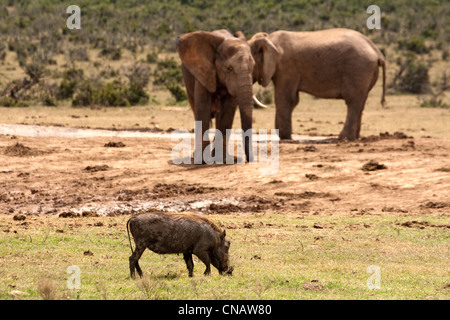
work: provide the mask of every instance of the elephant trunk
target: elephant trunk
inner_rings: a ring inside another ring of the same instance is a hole
[[[239,106],[241,121],[241,125],[243,132],[242,140],[245,153],[247,161],[251,162],[253,161],[252,142],[252,123],[253,101],[253,93],[252,89],[251,78],[248,78],[246,84],[240,87],[239,92],[236,96],[236,100]]]

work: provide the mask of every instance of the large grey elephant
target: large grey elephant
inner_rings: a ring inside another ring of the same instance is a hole
[[[304,32],[277,31],[270,34],[264,33],[257,33],[249,41],[254,59],[256,63],[253,74],[253,80],[266,87],[272,79],[274,85],[276,112],[275,126],[279,133],[281,139],[291,139],[292,129],[292,111],[299,101],[299,91],[306,92],[320,98],[344,99],[347,105],[347,115],[344,127],[339,136],[340,139],[354,140],[359,138],[362,114],[368,94],[378,79],[379,66],[383,71],[383,90],[381,104],[385,104],[385,58],[376,46],[367,37],[356,31],[347,29],[331,29],[322,31]]]
[[[242,130],[247,133],[244,140],[247,161],[252,161],[251,135],[252,121],[253,104],[252,75],[254,64],[254,60],[250,51],[250,47],[245,38],[240,37],[240,32],[236,38],[225,29],[212,32],[198,31],[182,35],[177,41],[177,48],[182,64],[182,72],[189,102],[194,113],[195,120],[202,122],[202,138],[205,131],[209,129],[211,119],[216,117],[216,127],[223,135],[223,155],[226,151],[226,129],[231,129],[237,105],[239,105]],[[196,145],[194,153],[194,159],[199,151],[203,152],[209,147],[210,141],[203,141],[201,149],[199,150],[200,141],[196,141]]]

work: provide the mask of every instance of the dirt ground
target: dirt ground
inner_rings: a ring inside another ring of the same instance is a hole
[[[0,214],[21,215],[109,215],[130,214],[152,209],[171,211],[190,211],[208,213],[258,213],[271,212],[282,213],[293,212],[308,215],[420,214],[437,213],[448,214],[450,210],[450,140],[435,138],[411,138],[400,132],[367,137],[355,142],[312,143],[282,142],[279,146],[279,170],[271,175],[263,175],[261,169],[265,164],[203,165],[186,164],[176,165],[171,160],[172,148],[179,142],[170,140],[170,133],[159,137],[97,137],[77,138],[55,137],[24,137],[12,135],[0,135]]]

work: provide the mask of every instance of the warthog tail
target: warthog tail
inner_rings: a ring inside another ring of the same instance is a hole
[[[133,252],[133,250],[130,237],[129,225],[131,218],[127,221],[127,225],[126,226],[129,240],[130,248],[133,255],[134,250]]]

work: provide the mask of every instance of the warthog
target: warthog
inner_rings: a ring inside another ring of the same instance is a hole
[[[226,234],[225,229],[223,232],[213,223],[207,219],[198,215],[156,212],[152,212],[131,217],[127,223],[127,230],[132,254],[129,259],[131,277],[135,279],[135,268],[141,278],[143,274],[138,262],[143,252],[147,248],[158,254],[169,254],[182,253],[189,272],[189,277],[193,276],[194,263],[191,255],[194,254],[206,265],[205,275],[209,275],[211,271],[210,264],[217,268],[220,274],[232,274],[233,268],[229,266],[228,251],[231,243],[225,239]],[[136,247],[133,252],[130,236],[130,231],[134,239]]]

